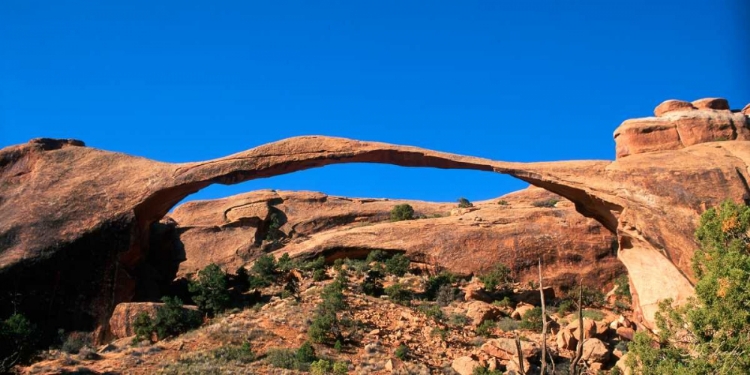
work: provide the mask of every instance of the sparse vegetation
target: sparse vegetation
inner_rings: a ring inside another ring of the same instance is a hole
[[[501,375],[504,373],[501,371],[496,369],[494,370],[490,370],[487,368],[482,366],[479,366],[475,367],[472,373],[472,375]]]
[[[184,308],[181,300],[177,297],[162,297],[163,306],[158,307],[152,328],[156,333],[159,340],[172,336],[175,336],[197,327],[201,325],[201,318],[199,313]]]
[[[410,350],[409,349],[406,345],[400,344],[396,349],[394,353],[396,357],[402,360],[406,360]]]
[[[212,263],[207,266],[198,272],[197,279],[191,282],[188,286],[189,291],[193,294],[193,299],[200,310],[212,316],[222,311],[228,307],[230,301],[230,297],[227,285],[227,276],[218,265]]]
[[[484,320],[476,329],[476,334],[480,336],[486,337],[490,337],[495,326],[495,322],[491,320]]]
[[[501,330],[505,332],[509,332],[517,330],[521,328],[521,323],[511,318],[507,317],[504,317],[497,321],[496,326]]]
[[[402,254],[397,254],[385,261],[385,269],[387,273],[400,277],[404,276],[408,272],[410,265],[410,261],[407,257]]]
[[[604,315],[601,311],[595,310],[584,310],[583,313],[584,318],[588,318],[595,321],[599,321],[603,319],[604,319]]]
[[[500,200],[496,203],[499,205],[504,206],[509,205],[509,202],[505,200]]]
[[[469,323],[469,319],[465,314],[453,313],[452,313],[449,318],[449,324],[456,327],[462,327]]]
[[[628,365],[634,372],[646,375],[659,374],[731,374],[750,373],[750,337],[747,333],[750,329],[750,311],[747,307],[750,300],[750,283],[747,276],[750,272],[750,235],[750,207],[727,200],[718,207],[707,210],[701,217],[696,237],[700,244],[692,259],[692,267],[697,280],[694,299],[676,308],[672,307],[672,300],[661,301],[655,319],[659,334],[656,338],[660,345],[654,345],[653,338],[644,332],[637,332],[629,347]]]
[[[37,341],[37,336],[36,327],[22,314],[16,313],[0,323],[0,372],[8,371],[16,364],[27,360],[32,354]]]
[[[299,349],[295,350],[284,348],[270,349],[266,355],[266,360],[272,367],[280,368],[303,371],[307,371],[310,369],[310,365],[317,359],[313,347],[306,341]]]
[[[520,324],[520,328],[534,331],[535,332],[541,332],[543,323],[542,318],[542,312],[540,307],[535,307],[527,311],[523,316]]]
[[[629,302],[632,298],[630,290],[629,280],[627,275],[622,275],[615,279],[615,284],[617,287],[615,291],[615,295],[623,298]]]
[[[430,300],[436,300],[438,293],[440,289],[443,285],[450,285],[456,282],[457,278],[455,275],[447,271],[443,271],[438,274],[434,276],[429,277],[425,283],[425,297]]]
[[[385,292],[389,297],[390,300],[396,303],[404,305],[408,305],[413,297],[413,293],[406,287],[399,283],[397,283],[385,288]]]
[[[399,204],[392,209],[390,213],[390,217],[391,221],[395,221],[412,220],[414,217],[414,209],[408,204]]]
[[[555,198],[551,198],[549,199],[541,200],[533,202],[532,204],[534,207],[543,208],[554,208],[559,201],[560,200]]]
[[[510,276],[511,273],[509,268],[503,264],[498,263],[487,272],[479,276],[480,281],[484,284],[485,290],[492,292],[496,290],[499,286],[503,286],[507,283],[511,282],[512,280]]]
[[[458,199],[458,207],[461,208],[466,208],[473,207],[473,204],[467,199],[463,197],[462,197]]]
[[[442,284],[439,288],[435,299],[438,305],[443,307],[450,305],[454,301],[462,299],[461,290],[457,288],[450,284]]]

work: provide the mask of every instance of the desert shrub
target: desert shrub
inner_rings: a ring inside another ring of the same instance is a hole
[[[605,304],[605,295],[600,291],[596,289],[591,288],[584,286],[582,289],[582,302],[584,307],[596,307],[601,306]],[[578,288],[574,288],[570,290],[569,289],[566,299],[570,300],[576,307],[579,296],[579,292]]]
[[[443,271],[436,275],[428,278],[425,283],[425,297],[430,300],[436,300],[438,292],[441,286],[446,285],[453,284],[458,279],[455,275],[447,271]]]
[[[556,206],[556,205],[559,201],[560,200],[555,198],[551,198],[549,199],[536,201],[531,204],[535,207],[542,208],[552,208]]]
[[[438,289],[437,294],[435,300],[439,306],[448,306],[454,301],[462,299],[462,295],[461,290],[449,284],[442,284]]]
[[[595,310],[584,310],[583,313],[584,318],[588,318],[595,321],[599,321],[603,319],[604,319],[604,315],[601,311]]]
[[[414,209],[408,204],[399,204],[394,207],[390,212],[390,217],[391,221],[395,221],[412,220],[414,217]]]
[[[473,207],[473,204],[467,199],[463,197],[462,197],[458,199],[458,207],[460,208],[464,208]]]
[[[334,375],[344,375],[348,374],[348,367],[347,363],[343,362],[335,362],[333,365],[332,371]]]
[[[345,259],[339,258],[333,261],[333,268],[336,272],[340,272],[343,270],[344,260]]]
[[[334,312],[327,311],[325,312],[316,314],[313,319],[308,330],[308,336],[313,342],[320,343],[325,343],[331,341],[331,335],[335,335],[334,328],[337,324],[337,318]]]
[[[321,293],[322,301],[317,307],[310,326],[308,329],[308,336],[313,342],[322,343],[329,343],[339,339],[340,333],[340,323],[337,317],[337,312],[347,307],[343,290],[345,286],[342,282],[337,280],[325,287]]]
[[[270,214],[269,223],[267,234],[265,239],[268,241],[276,241],[283,236],[279,229],[281,227],[281,223],[278,216],[275,212]]]
[[[396,348],[396,349],[394,353],[396,357],[402,360],[406,359],[409,353],[409,349],[406,345],[402,344]]]
[[[308,261],[302,264],[300,268],[306,271],[313,271],[323,269],[325,269],[325,259],[322,255],[311,261]]]
[[[499,205],[506,206],[504,205],[509,205],[509,202],[505,200],[500,200],[496,203]]]
[[[135,335],[133,342],[139,342],[145,340],[151,340],[151,336],[155,329],[153,321],[148,313],[144,312],[140,312],[134,320],[133,324],[133,328]]]
[[[391,301],[404,305],[408,305],[413,298],[413,294],[410,290],[400,283],[397,283],[385,288],[385,292],[389,297]]]
[[[273,367],[303,371],[308,371],[311,363],[317,359],[314,350],[308,341],[306,342],[296,350],[285,348],[277,348],[268,350],[266,357],[267,362]]]
[[[631,306],[627,303],[617,300],[619,301],[615,301],[613,309],[613,311],[617,313],[621,313],[630,310]]]
[[[495,326],[495,322],[491,320],[484,320],[475,330],[477,335],[485,337],[489,337],[491,335],[492,331],[492,330]]]
[[[153,326],[160,340],[171,336],[175,336],[197,327],[201,325],[201,318],[200,314],[194,311],[183,308],[182,301],[177,296],[173,297],[162,297],[163,305],[158,308],[153,322]]]
[[[465,326],[469,322],[469,318],[464,314],[454,313],[452,313],[449,318],[449,322],[452,326],[461,327]]]
[[[325,269],[317,269],[313,271],[313,280],[316,281],[322,281],[326,279],[327,277],[327,275]]]
[[[622,297],[628,301],[630,301],[632,297],[631,295],[629,281],[627,275],[622,275],[615,279],[615,283],[617,287],[615,291],[615,295]]]
[[[341,341],[342,340],[337,339],[334,344],[334,350],[335,350],[340,353],[343,349],[343,345]]]
[[[269,254],[265,254],[258,257],[253,264],[251,269],[254,273],[260,277],[265,279],[272,280],[275,278],[278,268],[278,264],[275,259],[273,255]]]
[[[472,375],[501,375],[504,373],[501,371],[496,369],[494,370],[490,370],[487,368],[482,366],[479,366],[475,367],[472,373]]]
[[[250,347],[249,343],[244,343],[241,345],[227,345],[215,349],[210,352],[210,356],[215,360],[221,362],[232,362],[249,363],[255,361],[255,356]]]
[[[572,312],[576,310],[576,303],[572,301],[574,300],[569,299],[565,299],[561,301],[560,301],[557,312],[562,315]]]
[[[332,369],[332,363],[324,359],[321,359],[314,362],[310,365],[310,373],[313,375],[325,375],[329,373]]]
[[[367,256],[365,261],[369,264],[373,262],[383,262],[387,260],[389,256],[388,255],[385,251],[379,250],[374,250],[370,252],[369,252]]]
[[[278,260],[277,259],[276,268],[280,271],[285,272],[289,271],[297,266],[296,263],[291,258],[288,253],[285,253],[280,256]]]
[[[408,271],[410,266],[410,261],[407,257],[402,254],[397,254],[385,261],[385,269],[388,274],[396,275],[400,277],[405,275]]]
[[[190,282],[188,288],[193,295],[192,297],[200,310],[212,315],[214,315],[224,310],[229,305],[230,297],[227,284],[227,278],[225,274],[218,265],[212,263],[207,266],[198,272],[197,279]]]
[[[498,286],[501,286],[512,281],[510,276],[511,272],[509,268],[503,264],[498,263],[492,267],[489,271],[479,276],[480,281],[484,284],[485,290],[492,292],[492,291],[496,290]]]
[[[507,317],[502,317],[496,324],[496,326],[500,329],[505,332],[509,332],[517,330],[521,328],[521,324],[517,321],[511,318]]]
[[[424,303],[418,306],[418,310],[423,313],[427,317],[432,319],[436,321],[440,321],[444,318],[444,314],[442,310],[439,306]]]
[[[727,374],[750,373],[750,341],[747,334],[750,330],[750,283],[747,276],[750,272],[750,238],[747,233],[750,228],[750,207],[725,201],[719,207],[708,209],[702,216],[695,236],[701,247],[693,254],[692,267],[697,281],[695,285],[695,298],[677,308],[672,307],[672,300],[661,301],[655,319],[659,334],[660,345],[654,347],[651,337],[643,332],[637,332],[629,346],[628,364],[634,372],[646,375],[657,374]]]
[[[535,307],[532,309],[527,311],[522,317],[520,325],[522,329],[532,330],[536,332],[541,332],[543,324],[542,312],[540,307]]]
[[[360,285],[360,289],[362,293],[367,295],[374,296],[379,296],[384,294],[384,289],[381,283],[377,279],[365,278]]]
[[[83,347],[91,345],[91,338],[87,333],[83,332],[70,332],[67,336],[61,347],[61,351],[71,354],[77,354]]]
[[[493,301],[493,305],[504,308],[514,308],[514,304],[507,295],[500,300]]]
[[[34,353],[34,347],[37,343],[37,329],[23,314],[15,313],[3,321],[0,321],[0,373],[7,371],[15,364],[26,360]]]
[[[444,329],[436,326],[432,329],[431,334],[432,337],[438,336],[442,339],[440,340],[444,340],[446,339],[448,334],[447,330]]]

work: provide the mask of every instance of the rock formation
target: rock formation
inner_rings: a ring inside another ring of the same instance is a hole
[[[363,258],[372,250],[405,253],[413,262],[430,267],[440,267],[459,274],[468,275],[481,273],[498,262],[508,265],[520,281],[536,280],[536,259],[542,258],[545,263],[545,278],[560,291],[575,285],[582,277],[587,286],[599,288],[608,284],[624,270],[616,259],[616,241],[614,236],[593,219],[585,218],[576,212],[572,203],[540,188],[529,188],[491,201],[477,202],[469,209],[456,209],[456,203],[435,203],[381,199],[365,199],[334,197],[319,193],[271,191],[258,191],[217,200],[189,202],[177,207],[162,223],[171,229],[164,231],[160,248],[181,248],[174,251],[180,262],[177,277],[189,275],[211,263],[218,263],[229,273],[263,253],[261,244],[269,245],[269,224],[274,216],[280,225],[277,232],[280,248],[274,253],[309,259],[322,255],[330,262],[340,257]],[[389,212],[395,205],[409,203],[421,219],[396,222],[390,222]],[[533,205],[558,200],[553,207],[537,207]]]
[[[138,278],[156,272],[149,260],[160,256],[149,251],[150,228],[183,198],[213,183],[229,184],[338,163],[365,162],[385,163],[403,166],[477,170],[508,174],[573,201],[577,211],[596,220],[617,235],[620,247],[618,255],[628,269],[634,292],[646,323],[650,323],[658,300],[669,297],[681,302],[692,293],[690,258],[696,246],[693,235],[699,213],[725,199],[740,201],[750,198],[747,182],[750,153],[747,115],[723,109],[718,100],[693,102],[694,109],[674,110],[659,117],[625,122],[615,133],[618,160],[535,163],[510,163],[437,152],[411,147],[316,136],[290,138],[215,160],[194,163],[172,164],[84,147],[79,141],[40,139],[0,150],[0,211],[0,294],[6,300],[10,294],[20,309],[51,324],[82,329],[105,325],[116,302],[132,300]]]

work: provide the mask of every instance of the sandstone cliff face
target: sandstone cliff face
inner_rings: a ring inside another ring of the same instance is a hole
[[[144,260],[162,255],[149,252],[151,227],[184,197],[212,183],[229,184],[337,163],[372,162],[407,166],[481,170],[508,174],[571,200],[579,213],[595,219],[617,235],[620,246],[618,256],[627,267],[646,323],[650,322],[659,299],[670,297],[683,302],[692,292],[689,260],[696,246],[693,235],[699,213],[727,198],[737,201],[748,199],[750,144],[747,140],[748,115],[726,110],[714,99],[691,104],[697,109],[668,112],[658,119],[663,128],[690,128],[692,140],[677,147],[670,136],[647,139],[661,128],[630,132],[626,123],[616,132],[619,158],[615,161],[583,161],[540,163],[510,163],[437,152],[411,147],[316,136],[291,138],[211,161],[181,164],[171,164],[83,147],[80,141],[38,140],[0,150],[0,240],[0,296],[23,294],[19,307],[37,319],[67,328],[84,329],[86,325],[106,326],[108,316],[117,302],[131,300],[142,274],[160,274]],[[736,135],[727,141],[699,143],[726,139],[724,131],[730,127]]]
[[[332,197],[321,193],[270,191],[254,192],[218,200],[189,202],[176,208],[165,222],[173,223],[175,230],[167,232],[174,236],[168,242],[179,244],[184,248],[184,261],[179,266],[178,277],[189,275],[213,262],[231,272],[261,254],[272,215],[276,216],[282,225],[276,234],[280,239],[275,255],[287,253],[294,257],[313,258],[323,254],[329,262],[341,257],[364,258],[370,251],[379,250],[403,253],[414,262],[429,267],[440,267],[463,275],[480,274],[496,263],[502,263],[511,267],[521,281],[537,280],[536,263],[541,256],[545,263],[545,278],[560,291],[571,287],[581,279],[590,287],[603,288],[625,270],[616,258],[616,237],[595,220],[583,217],[576,212],[572,203],[542,189],[530,188],[491,201],[475,203],[475,207],[459,210],[454,203],[433,203],[413,201]],[[390,222],[389,212],[395,205],[407,203],[414,207],[417,220]],[[554,207],[535,207],[534,203],[555,199],[560,200]]]

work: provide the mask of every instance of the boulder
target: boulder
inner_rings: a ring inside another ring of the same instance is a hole
[[[473,327],[477,327],[482,324],[486,320],[492,320],[502,315],[502,311],[498,308],[485,302],[479,301],[471,301],[465,305],[466,311],[466,316],[471,320],[471,324]]]
[[[584,340],[583,347],[583,354],[582,359],[590,363],[603,363],[607,361],[609,357],[610,353],[608,348],[601,340],[594,338]]]
[[[693,110],[697,109],[690,103],[685,101],[670,99],[672,100],[667,100],[659,104],[654,110],[654,114],[656,117],[660,117],[665,114],[671,112],[675,111],[688,110]]]
[[[137,316],[144,312],[154,319],[159,308],[164,305],[163,303],[143,302],[139,303],[121,303],[116,306],[109,321],[110,330],[115,339],[118,339],[135,335],[133,324]],[[192,314],[201,315],[196,306],[191,306],[185,305],[182,309]]]
[[[489,303],[493,302],[494,298],[485,291],[484,291],[483,287],[477,284],[471,284],[465,287],[465,293],[464,298],[466,301],[470,301],[474,300]]]
[[[534,306],[529,304],[523,303],[519,303],[516,307],[511,316],[514,319],[522,319],[525,313],[535,308],[534,307]]]
[[[628,341],[632,341],[635,333],[633,329],[629,327],[618,327],[616,331],[617,335],[623,339]]]
[[[578,341],[576,336],[570,330],[566,328],[562,328],[556,335],[556,342],[559,349],[566,350],[575,350]]]
[[[596,322],[588,318],[584,318],[583,325],[584,339],[595,337],[597,334],[597,326]],[[577,319],[567,325],[566,329],[573,333],[576,338],[579,337],[578,331],[579,325],[579,320]]]
[[[730,110],[729,104],[727,100],[723,98],[704,98],[702,99],[696,100],[691,103],[695,108],[700,109],[725,110]]]
[[[506,361],[515,358],[517,359],[517,347],[514,339],[510,338],[498,338],[488,340],[481,346],[480,350],[485,353],[493,357]],[[522,356],[526,359],[530,359],[539,355],[540,348],[536,343],[522,340],[521,345]]]
[[[455,370],[458,374],[463,375],[473,375],[474,369],[480,366],[479,362],[471,357],[467,356],[462,356],[454,359],[451,366],[453,370]]]

